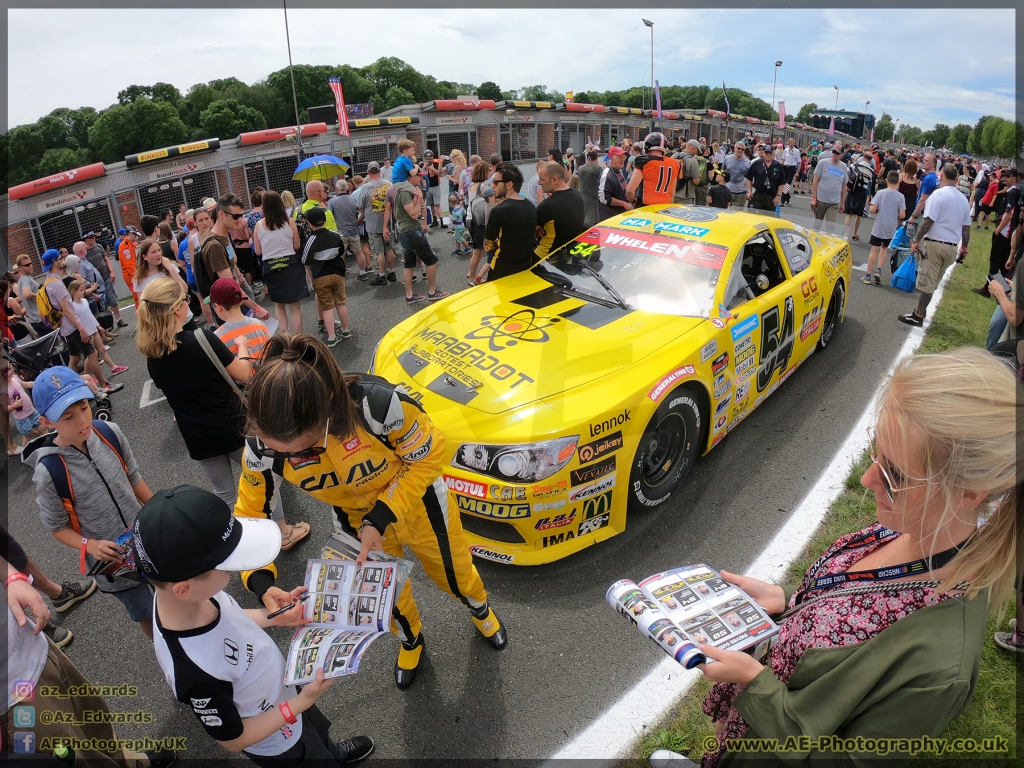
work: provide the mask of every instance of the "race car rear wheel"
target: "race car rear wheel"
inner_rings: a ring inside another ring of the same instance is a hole
[[[703,426],[706,422],[706,406],[695,390],[684,386],[676,390],[664,399],[649,422],[642,436],[632,463],[629,484],[629,509],[636,510],[657,506],[666,501],[688,476],[703,443]]]
[[[818,347],[823,350],[827,347],[833,336],[841,317],[845,300],[845,291],[842,282],[837,282],[830,300],[828,308],[824,319],[822,323],[822,328],[818,343]]]

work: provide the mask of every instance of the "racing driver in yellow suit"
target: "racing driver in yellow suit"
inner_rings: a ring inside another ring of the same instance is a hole
[[[324,343],[309,335],[277,335],[268,342],[259,370],[249,384],[249,425],[235,515],[270,518],[271,509],[278,503],[282,481],[287,481],[334,508],[337,527],[359,538],[363,547],[357,563],[361,564],[371,549],[402,557],[404,544],[410,548],[433,583],[468,606],[475,626],[494,648],[500,650],[507,645],[507,631],[488,604],[485,588],[472,560],[457,509],[449,509],[447,489],[442,478],[444,439],[420,405],[401,389],[375,376],[345,376]],[[392,630],[403,642],[395,668],[396,685],[403,689],[412,684],[424,645],[420,617],[408,581],[394,604]],[[294,600],[274,584],[276,568],[271,566],[242,574],[244,583],[272,611]]]

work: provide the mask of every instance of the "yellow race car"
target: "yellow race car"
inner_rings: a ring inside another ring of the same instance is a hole
[[[818,348],[827,347],[844,315],[852,264],[848,243],[773,217],[739,211],[658,204],[604,220],[529,270],[464,291],[421,311],[386,333],[374,354],[370,371],[402,386],[423,405],[447,439],[445,480],[475,556],[503,563],[531,566],[556,560],[624,531],[628,512],[661,505],[687,478],[697,457],[712,449]]]

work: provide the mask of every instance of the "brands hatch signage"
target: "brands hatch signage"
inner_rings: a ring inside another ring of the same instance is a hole
[[[37,202],[37,209],[43,213],[69,207],[88,200],[94,199],[96,195],[94,187],[85,187],[87,188],[66,192],[57,196],[41,200]]]
[[[206,163],[197,160],[186,162],[174,162],[167,168],[155,171],[151,171],[148,176],[151,181],[154,181],[186,175],[204,168]]]

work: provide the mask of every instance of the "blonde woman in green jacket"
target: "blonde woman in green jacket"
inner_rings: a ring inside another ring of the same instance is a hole
[[[780,640],[763,664],[746,654],[701,646],[701,650],[718,661],[702,666],[705,676],[716,683],[704,701],[704,711],[714,719],[721,748],[706,752],[703,763],[707,768],[742,762],[795,766],[819,761],[850,766],[866,765],[884,756],[900,765],[924,737],[936,737],[968,703],[976,685],[989,614],[1005,606],[1015,579],[1015,549],[1023,524],[1017,513],[1017,455],[1024,455],[1021,435],[1018,431],[1024,397],[1011,369],[981,349],[963,349],[938,355],[919,355],[900,364],[880,393],[876,426],[870,429],[872,463],[860,482],[875,494],[878,523],[837,540],[807,572],[799,587],[789,589],[733,574],[722,574],[749,593],[781,622]],[[779,741],[777,750],[761,742],[762,752],[742,751],[756,738]]]

